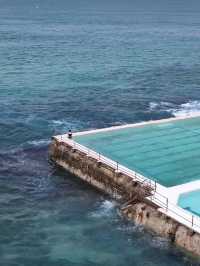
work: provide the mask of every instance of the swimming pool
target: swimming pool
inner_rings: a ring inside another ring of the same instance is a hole
[[[179,206],[199,216],[200,216],[200,203],[199,205],[200,199],[200,190],[195,190],[197,191],[194,191],[180,195],[178,203]]]
[[[161,184],[168,187],[182,184],[200,179],[200,117],[181,120],[173,120],[169,122],[151,124],[135,127],[125,128],[74,136],[75,141],[108,157],[133,170],[135,170],[145,176],[157,181]]]

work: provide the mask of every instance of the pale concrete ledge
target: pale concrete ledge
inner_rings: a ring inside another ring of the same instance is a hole
[[[196,181],[189,182],[181,185],[179,185],[172,187],[168,188],[167,192],[170,196],[171,202],[175,203],[176,205],[178,202],[178,200],[181,194],[188,193],[196,190],[200,190],[200,180],[196,180]]]
[[[116,130],[128,128],[140,127],[148,125],[158,124],[167,123],[175,121],[188,119],[193,118],[200,117],[200,112],[198,113],[193,114],[195,115],[190,115],[175,117],[164,119],[157,120],[153,120],[142,122],[130,124],[121,125],[117,126],[107,127],[109,128],[96,129],[79,132],[74,133],[74,136],[79,136],[83,135],[92,134],[103,132],[111,131]],[[64,134],[63,137],[67,137],[67,134]]]

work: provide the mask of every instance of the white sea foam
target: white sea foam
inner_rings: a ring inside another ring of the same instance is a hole
[[[150,102],[149,105],[149,109],[150,111],[154,111],[156,108],[157,110],[157,108],[159,105],[159,103],[154,102]]]
[[[182,104],[179,106],[169,102],[150,102],[149,105],[149,111],[165,111],[170,113],[176,117],[187,116],[200,114],[200,101],[189,101],[189,102]]]
[[[42,139],[44,140],[40,139],[42,140],[38,140],[28,141],[29,146],[30,145],[37,146],[44,146],[49,144],[50,142],[50,140],[48,140]]]
[[[51,123],[52,126],[55,131],[58,132],[63,133],[69,130],[70,129],[75,130],[79,130],[83,127],[81,127],[81,122],[77,121],[70,122],[66,120],[60,119],[62,120],[52,120]]]
[[[109,216],[112,212],[112,211],[114,208],[116,204],[117,203],[115,203],[112,201],[106,200],[102,202],[102,203],[96,211],[92,212],[91,216],[96,218],[100,217]]]
[[[187,103],[181,104],[180,107],[176,108],[177,109],[172,109],[170,110],[173,115],[177,117],[189,115],[195,115],[200,114],[200,101],[190,101]]]
[[[62,120],[54,120],[51,122],[55,125],[59,125],[59,126],[67,123]]]
[[[149,109],[150,111],[154,111],[159,110],[157,111],[161,110],[160,111],[166,110],[167,112],[169,108],[173,108],[175,106],[171,103],[169,102],[165,102],[164,101],[160,102],[150,102],[149,105]]]
[[[70,122],[66,120],[60,119],[62,120],[52,120],[52,124],[56,126],[64,126],[73,127],[73,126],[78,124],[78,122]]]

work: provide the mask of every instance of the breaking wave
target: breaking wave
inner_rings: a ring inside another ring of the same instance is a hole
[[[164,101],[160,102],[150,102],[149,105],[149,111],[166,111],[171,110],[174,106],[174,104],[169,102],[165,102]]]
[[[107,200],[103,201],[102,203],[96,211],[92,212],[91,216],[96,218],[101,217],[110,216],[116,205],[117,204],[113,201]]]
[[[154,112],[158,111],[156,112],[164,111],[170,113],[174,116],[177,117],[195,115],[200,114],[200,101],[196,101],[190,101],[186,103],[184,103],[180,105],[179,106],[169,102],[159,102],[161,103],[155,102],[150,102],[149,105],[149,111]]]
[[[190,101],[187,103],[181,104],[180,107],[174,110],[171,110],[172,114],[177,117],[182,116],[191,115],[195,115],[200,114],[200,101]]]

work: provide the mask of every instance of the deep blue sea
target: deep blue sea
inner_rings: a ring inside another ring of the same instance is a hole
[[[198,261],[190,257],[164,239],[154,235],[140,227],[128,222],[120,216],[116,203],[68,173],[48,163],[48,145],[52,135],[66,132],[70,127],[74,131],[167,117],[200,111],[200,4],[196,1],[149,0],[118,2],[84,1],[22,0],[0,0],[0,265],[7,266],[161,266],[200,265]]]

